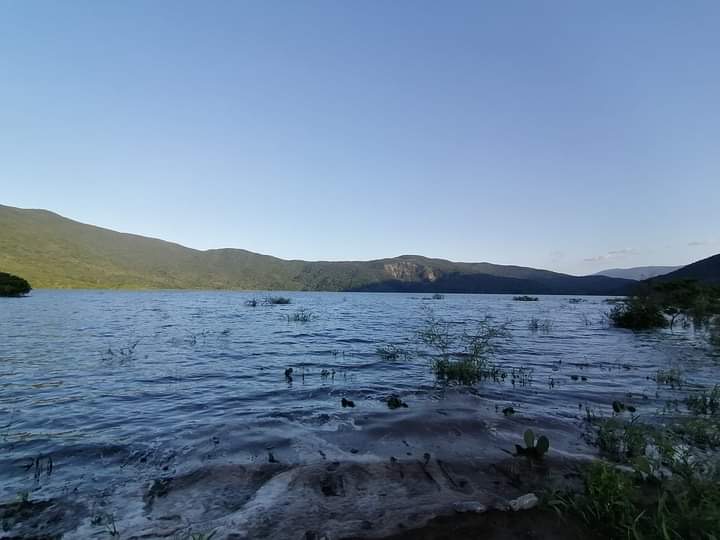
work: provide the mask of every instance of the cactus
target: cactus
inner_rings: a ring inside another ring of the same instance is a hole
[[[539,437],[536,442],[535,436],[532,430],[529,429],[525,431],[523,438],[526,446],[524,448],[521,446],[516,444],[516,455],[520,456],[523,455],[533,459],[542,459],[549,449],[549,439],[543,435]]]

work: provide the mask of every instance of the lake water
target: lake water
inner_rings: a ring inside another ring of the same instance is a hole
[[[411,294],[286,293],[292,304],[248,307],[245,300],[266,297],[265,293],[231,292],[184,292],[40,291],[27,298],[0,300],[0,500],[54,501],[48,508],[39,506],[35,522],[14,523],[12,532],[22,535],[35,526],[69,538],[101,537],[114,527],[125,537],[169,537],[214,529],[227,538],[312,538],[315,533],[376,536],[423,520],[417,511],[438,512],[454,501],[494,498],[505,489],[484,465],[510,459],[507,453],[529,427],[550,437],[553,459],[572,461],[595,453],[582,436],[586,408],[608,415],[614,399],[633,405],[647,418],[691,388],[712,381],[713,361],[703,343],[687,331],[638,334],[608,327],[604,314],[611,308],[602,298],[587,297],[577,304],[562,296],[541,296],[538,302],[519,302],[506,295],[447,295],[441,301]],[[472,330],[487,314],[511,333],[498,341],[493,359],[509,375],[503,380],[482,382],[469,388],[438,384],[430,368],[431,353],[417,337],[430,315],[450,323],[454,331]],[[687,382],[682,389],[655,383],[656,371],[680,366]],[[397,359],[381,358],[376,348],[393,343],[408,353]],[[310,322],[287,322],[300,307],[314,314]],[[409,407],[390,411],[385,400],[396,393]],[[534,331],[528,327],[532,318],[550,322],[550,329]],[[355,407],[341,407],[342,397],[354,401]],[[501,410],[510,405],[517,413],[506,417]],[[285,377],[285,369],[293,368],[292,380]]]

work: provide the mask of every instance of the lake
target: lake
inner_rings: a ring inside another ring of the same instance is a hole
[[[16,535],[39,529],[70,538],[100,537],[115,529],[124,537],[158,538],[211,530],[226,538],[308,538],[381,535],[413,524],[460,501],[492,500],[516,493],[498,465],[512,459],[508,453],[527,427],[550,438],[552,459],[562,464],[591,457],[597,450],[584,438],[586,414],[611,414],[614,399],[633,406],[647,420],[691,389],[707,383],[714,365],[705,344],[688,330],[634,333],[609,327],[604,314],[612,308],[603,298],[542,296],[535,302],[519,302],[506,295],[449,295],[437,300],[418,294],[393,294],[273,292],[291,298],[290,305],[263,305],[264,292],[142,292],[38,290],[28,298],[0,300],[0,500],[38,500],[36,516],[10,526]],[[431,317],[445,322],[454,333],[471,332],[487,315],[495,325],[505,325],[510,335],[498,338],[492,359],[506,375],[467,387],[438,382],[431,368],[432,352],[417,336]],[[656,373],[681,368],[684,385],[658,384]],[[401,351],[397,358],[386,358],[377,349],[392,344]],[[385,400],[395,393],[408,406],[390,410]],[[307,323],[291,320],[300,308],[312,315]],[[252,297],[261,301],[256,308],[245,305]],[[342,398],[353,401],[355,407],[342,407]]]

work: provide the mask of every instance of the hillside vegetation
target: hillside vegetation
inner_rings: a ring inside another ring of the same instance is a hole
[[[720,284],[720,253],[688,265],[670,273],[654,278],[652,282],[668,282],[680,280],[696,280],[704,283],[715,284]]]
[[[117,232],[77,222],[44,210],[27,210],[0,205],[0,270],[25,276],[37,288],[178,288],[201,289],[290,290],[446,292],[563,294],[622,294],[632,282],[600,276],[575,277],[543,270],[486,263],[460,263],[411,255],[371,261],[315,262],[282,259],[238,249],[196,250],[161,240]]]

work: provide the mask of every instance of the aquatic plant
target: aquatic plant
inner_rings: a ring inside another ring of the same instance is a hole
[[[127,344],[116,349],[109,347],[102,355],[102,361],[118,361],[122,364],[134,360],[136,357],[136,349],[140,342],[140,340],[136,340],[127,343]]]
[[[244,304],[249,307],[257,307],[258,305],[258,300],[255,298],[251,298],[253,299],[246,300]]]
[[[687,328],[691,323],[697,327],[708,326],[715,318],[720,317],[720,287],[702,284],[691,280],[670,282],[640,286],[633,295],[614,307],[609,316],[615,326],[637,330],[645,330],[673,326],[679,318]]]
[[[571,304],[579,304],[584,302],[586,301],[582,298],[571,298],[567,301]]]
[[[343,408],[349,407],[351,408],[355,407],[355,405],[354,401],[344,398],[341,399],[341,404]]]
[[[539,298],[537,297],[530,296],[526,295],[522,295],[520,296],[514,296],[513,299],[515,301],[539,301]]]
[[[685,403],[689,411],[696,415],[714,415],[720,411],[720,385],[715,385],[711,391],[703,390],[702,392],[689,395],[685,400]]]
[[[393,344],[386,344],[376,348],[376,353],[384,360],[396,360],[402,357],[408,357],[408,352],[401,348]]]
[[[541,331],[547,333],[551,331],[554,325],[553,321],[551,319],[547,319],[541,320],[535,317],[530,319],[528,325],[528,329],[534,332]]]
[[[28,281],[18,276],[7,273],[0,272],[0,297],[19,297],[24,296],[30,293],[32,289]]]
[[[437,293],[436,293],[432,295],[432,299],[435,300],[441,300],[445,298],[443,294]]]
[[[302,308],[291,314],[286,315],[286,320],[289,322],[300,322],[304,323],[309,322],[315,319],[317,317],[313,313],[308,310]]]
[[[534,459],[542,459],[549,449],[549,439],[544,435],[539,437],[536,442],[535,436],[532,430],[528,429],[524,433],[523,438],[525,443],[525,447],[516,444],[515,447],[517,456],[525,456]]]
[[[679,387],[684,384],[684,380],[682,374],[680,370],[676,368],[665,370],[661,369],[657,371],[655,377],[655,381],[659,384],[664,384],[669,385],[673,387],[677,386]]]
[[[406,403],[402,401],[398,395],[394,394],[387,398],[386,402],[389,409],[406,408],[409,406]]]
[[[278,296],[270,296],[265,298],[264,303],[270,305],[286,305],[291,303],[291,299],[286,297]]]
[[[609,318],[616,327],[637,330],[646,330],[667,327],[668,323],[664,316],[660,305],[652,299],[648,297],[631,297],[620,303],[616,304],[609,314]]]

